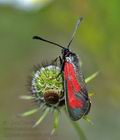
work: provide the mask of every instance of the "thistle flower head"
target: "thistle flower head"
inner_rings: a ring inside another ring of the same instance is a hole
[[[59,74],[60,72],[60,68],[57,66],[53,65],[49,65],[47,66],[41,67],[36,71],[33,72],[32,77],[31,90],[33,94],[34,96],[35,94],[36,99],[40,104],[41,102],[50,107],[54,107],[59,106],[60,103],[64,95],[63,93],[63,89],[62,78]]]

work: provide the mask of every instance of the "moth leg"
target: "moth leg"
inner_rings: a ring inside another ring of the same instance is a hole
[[[63,61],[61,57],[59,55],[60,65],[62,65]]]
[[[53,60],[51,64],[52,64],[56,63],[59,58],[60,66],[62,65],[62,61],[63,61],[61,57],[62,56],[59,56]]]
[[[56,63],[59,57],[55,58],[53,61],[52,59],[52,63],[50,64],[52,64]]]
[[[59,55],[60,65],[61,66],[60,73],[56,76],[59,77],[61,75],[64,69],[64,65],[65,63]]]

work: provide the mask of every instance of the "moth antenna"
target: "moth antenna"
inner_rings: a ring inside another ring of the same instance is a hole
[[[64,49],[66,48],[62,46],[57,43],[50,41],[40,37],[41,36],[33,36],[32,40],[33,39],[40,40],[46,42],[57,46],[63,49]]]
[[[80,24],[83,19],[83,17],[79,17],[79,19],[77,21],[74,31],[72,35],[72,37],[69,43],[68,44],[67,48],[69,49],[69,47],[71,44],[73,40],[77,30]]]

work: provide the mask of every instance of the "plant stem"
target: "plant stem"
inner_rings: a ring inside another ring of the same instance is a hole
[[[78,135],[80,140],[87,140],[87,139],[83,131],[78,123],[71,120],[70,120],[74,128]]]
[[[79,140],[87,140],[87,139],[83,131],[80,126],[77,122],[73,121],[70,119],[70,121],[72,124],[79,137]],[[64,110],[64,111],[67,117],[67,113],[65,109]]]

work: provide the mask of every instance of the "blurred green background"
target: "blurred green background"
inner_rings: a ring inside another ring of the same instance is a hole
[[[77,19],[80,15],[84,17],[84,21],[81,25],[71,46],[71,49],[79,55],[83,63],[83,69],[85,77],[99,70],[100,74],[92,81],[88,85],[88,89],[96,94],[92,99],[92,107],[89,115],[94,123],[93,127],[85,121],[81,119],[79,123],[85,134],[88,140],[120,140],[120,41],[119,37],[120,31],[120,7],[119,9],[120,1],[118,0],[105,0],[107,1],[99,0],[55,0],[39,9],[26,11],[3,5],[0,6],[0,140],[48,140],[51,129],[53,124],[52,115],[49,115],[38,127],[33,129],[32,126],[40,114],[39,113],[30,117],[22,118],[18,115],[37,106],[32,102],[19,100],[19,96],[27,94],[28,95],[30,94],[26,86],[28,78],[32,71],[33,65],[41,63],[42,61],[54,59],[60,54],[60,49],[54,46],[38,41],[32,41],[32,35],[39,35],[50,40],[57,42],[65,46],[68,42],[70,38]],[[61,113],[60,118],[60,123],[58,131],[51,139],[66,140],[64,139],[74,140],[72,139],[78,140],[79,138],[72,126],[68,118],[64,113]]]

